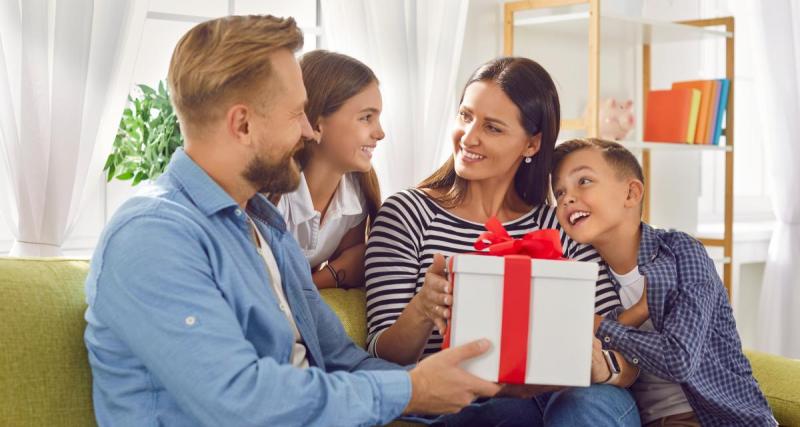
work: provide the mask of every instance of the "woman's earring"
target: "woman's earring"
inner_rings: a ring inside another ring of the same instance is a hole
[[[527,156],[524,158],[524,162],[527,164],[530,164],[532,162],[532,158],[531,156]]]

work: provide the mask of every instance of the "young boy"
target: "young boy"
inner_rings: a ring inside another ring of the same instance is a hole
[[[658,230],[641,221],[642,198],[644,189],[642,171],[635,157],[620,144],[596,139],[567,141],[555,148],[552,182],[557,204],[557,217],[565,231],[575,241],[593,245],[610,268],[624,308],[596,320],[596,334],[606,347],[618,351],[640,369],[641,375],[631,388],[640,410],[643,424],[647,426],[678,425],[773,426],[777,424],[743,354],[727,294],[705,249],[697,240],[682,232]]]

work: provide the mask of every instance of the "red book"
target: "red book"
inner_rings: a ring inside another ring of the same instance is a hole
[[[692,81],[676,82],[672,84],[672,89],[698,89],[701,93],[700,107],[695,136],[692,142],[698,144],[702,144],[706,143],[707,130],[710,124],[710,117],[713,103],[715,94],[714,80],[696,80]]]
[[[673,89],[671,90],[660,90],[650,91],[648,95],[645,116],[644,141],[663,142],[692,143],[696,129],[700,99],[700,91],[692,89]]]

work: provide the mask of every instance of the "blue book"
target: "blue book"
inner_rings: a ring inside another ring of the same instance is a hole
[[[727,115],[727,109],[728,97],[730,81],[727,79],[720,79],[720,88],[719,103],[717,107],[716,121],[713,141],[713,145],[720,145],[720,138],[722,130],[723,117]]]

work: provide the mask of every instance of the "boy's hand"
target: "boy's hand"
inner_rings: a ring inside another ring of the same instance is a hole
[[[639,301],[619,315],[617,319],[617,323],[624,325],[638,328],[649,319],[649,307],[647,301],[647,283],[646,280],[642,295]],[[595,313],[594,322],[594,334],[596,335],[603,318]]]
[[[638,302],[619,315],[617,320],[620,324],[637,328],[639,327],[649,319],[649,308],[647,302],[647,287],[645,282],[642,296]]]
[[[647,282],[645,278],[645,284],[643,288],[643,292],[641,297],[639,301],[634,306],[637,310],[639,315],[645,319],[649,319],[649,307],[647,301]]]

